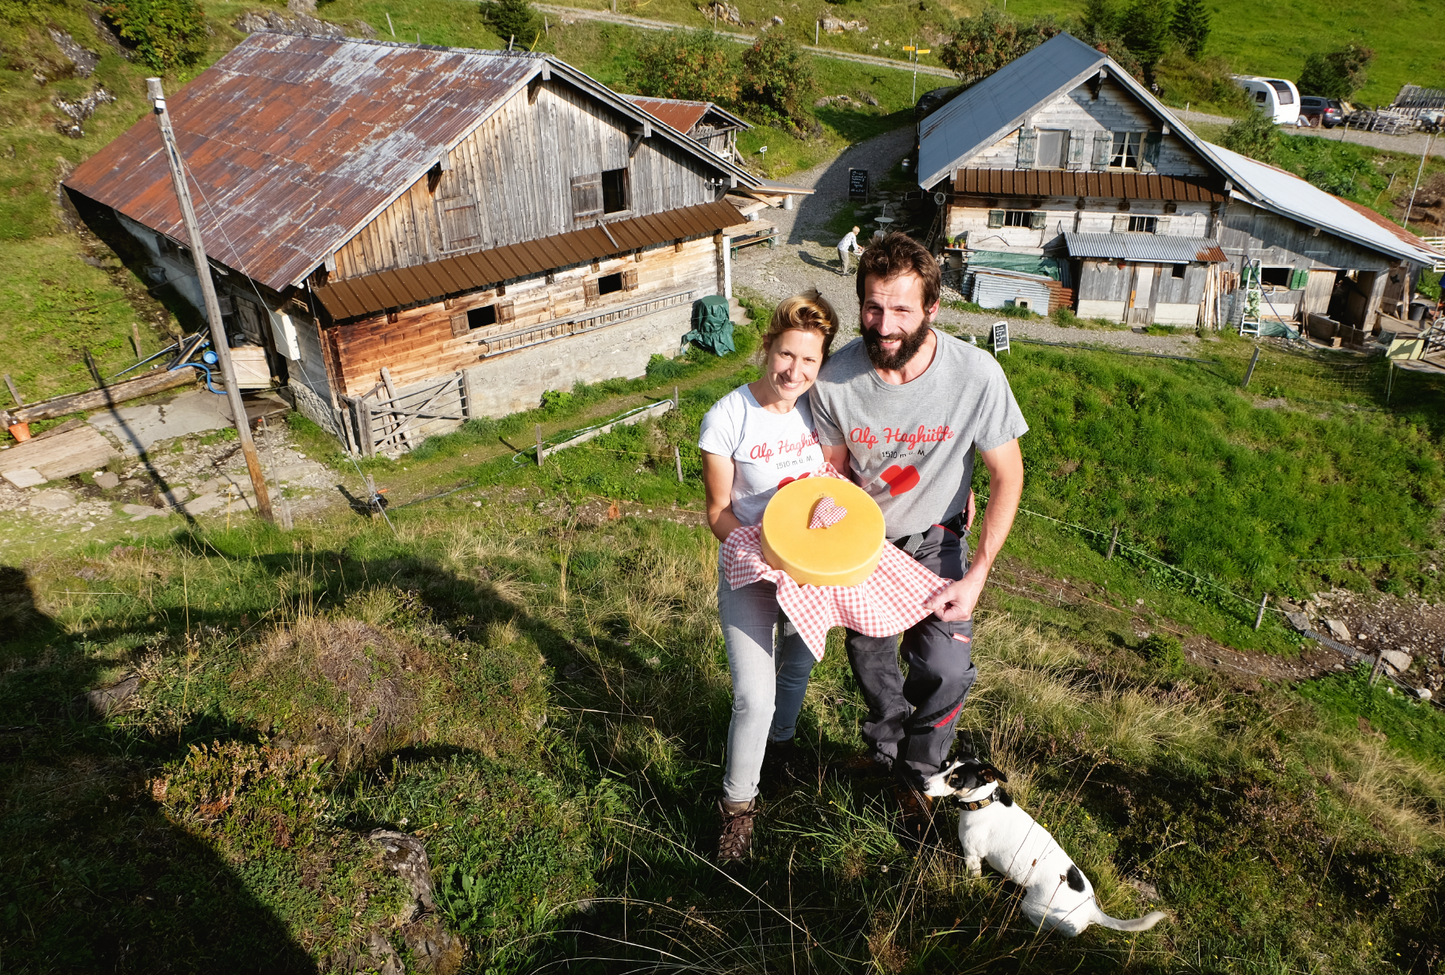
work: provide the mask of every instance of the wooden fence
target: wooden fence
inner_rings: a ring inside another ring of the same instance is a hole
[[[452,376],[404,394],[396,393],[387,370],[383,369],[383,381],[369,393],[358,397],[340,397],[343,404],[343,430],[348,451],[364,457],[410,449],[423,438],[422,428],[437,421],[463,421],[476,415],[470,380],[467,371],[459,371]]]

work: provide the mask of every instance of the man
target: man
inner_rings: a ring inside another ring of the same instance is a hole
[[[934,613],[902,634],[901,653],[909,668],[906,680],[899,667],[899,637],[873,638],[848,630],[846,640],[850,663],[870,710],[862,731],[875,769],[891,765],[906,787],[900,795],[906,813],[920,818],[928,811],[916,785],[941,768],[954,741],[957,720],[976,673],[971,661],[972,616],[989,572],[1011,528],[1022,493],[1023,468],[1018,438],[1028,429],[1001,368],[988,353],[930,327],[939,307],[940,275],[937,262],[925,248],[902,233],[890,233],[864,253],[857,272],[862,336],[832,356],[822,369],[810,397],[825,458],[874,497],[883,511],[889,540],[951,584],[926,605]],[[988,470],[990,494],[972,561],[962,538],[971,523],[971,482],[976,454]]]
[[[837,247],[842,275],[846,275],[849,271],[849,253],[863,254],[863,250],[859,246],[857,242],[857,235],[860,231],[859,226],[855,226],[838,242]]]

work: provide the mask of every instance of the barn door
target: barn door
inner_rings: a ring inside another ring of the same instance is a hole
[[[1302,311],[1304,316],[1312,314],[1327,315],[1337,274],[1333,269],[1310,269],[1302,303]],[[1301,320],[1308,323],[1307,316]]]
[[[1147,325],[1152,323],[1153,311],[1153,297],[1156,275],[1156,267],[1151,264],[1135,264],[1131,290],[1131,297],[1126,316],[1126,325]]]
[[[444,251],[454,251],[475,248],[481,243],[476,200],[470,196],[456,196],[445,198],[438,198],[435,203]]]

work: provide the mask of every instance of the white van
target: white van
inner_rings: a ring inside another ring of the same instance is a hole
[[[1296,125],[1299,117],[1300,99],[1298,90],[1292,82],[1283,79],[1245,76],[1233,76],[1237,82],[1251,94],[1255,105],[1278,125]]]

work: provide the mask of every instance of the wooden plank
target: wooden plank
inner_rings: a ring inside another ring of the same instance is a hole
[[[47,480],[62,478],[103,467],[111,457],[120,455],[114,446],[98,431],[88,425],[58,436],[26,442],[6,452],[0,460],[6,471],[27,468],[34,468]]]
[[[197,374],[188,368],[174,371],[159,369],[133,380],[117,383],[111,386],[63,396],[26,406],[11,412],[13,422],[29,422],[99,409],[141,397],[195,383]]]

